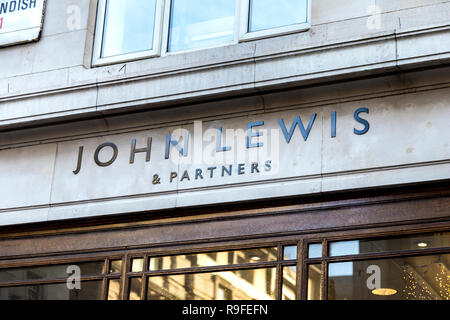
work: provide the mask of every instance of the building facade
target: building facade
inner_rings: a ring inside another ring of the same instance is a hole
[[[286,0],[282,1],[246,0],[194,1],[164,0],[40,0],[20,1],[0,0],[0,299],[285,299],[433,299],[450,299],[450,1],[438,0]]]

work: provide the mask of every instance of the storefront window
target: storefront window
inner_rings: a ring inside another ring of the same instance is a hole
[[[331,240],[326,238],[309,240],[301,239],[294,243],[274,243],[259,247],[201,252],[174,253],[165,255],[143,251],[90,261],[79,261],[22,267],[0,268],[0,299],[78,299],[183,300],[188,299],[227,300],[292,300],[296,299],[319,300],[450,300],[450,231],[432,233],[370,238]],[[78,276],[79,286],[74,286],[74,276]]]
[[[0,269],[0,300],[97,300],[102,299],[103,292],[102,291],[106,263],[104,259],[103,261],[81,262],[76,262],[69,264],[48,265],[14,268]]]
[[[151,271],[191,268],[196,267],[206,267],[224,265],[249,264],[262,262],[275,261],[277,260],[277,250],[276,246],[271,248],[249,249],[245,250],[227,251],[199,254],[190,254],[173,256],[151,257],[149,265]]]
[[[120,273],[122,268],[122,260],[111,260],[110,263],[109,273]]]
[[[415,250],[420,249],[420,250],[445,247],[450,245],[450,232],[443,232],[441,233],[423,234],[400,237],[367,239],[362,240],[340,241],[330,243],[330,256],[341,256],[362,254],[369,253],[389,252],[405,250]]]
[[[450,300],[450,253],[441,255],[419,256],[397,258],[333,263],[329,263],[328,280],[328,299],[335,300]]]
[[[310,244],[308,247],[308,258],[318,258],[322,257],[322,244]]]
[[[120,298],[120,279],[112,279],[108,280],[108,300],[119,300]]]
[[[284,260],[288,260],[297,259],[297,246],[285,246],[283,252],[283,258]]]
[[[140,278],[131,278],[130,280],[129,299],[130,300],[140,300],[141,298],[142,281],[142,277],[138,277]]]
[[[332,300],[450,300],[450,232],[436,232],[434,233],[340,241],[332,241],[328,243],[328,254],[324,256],[312,253],[314,249],[314,244],[309,244],[308,267],[308,278],[307,299],[327,298]],[[321,288],[327,288],[324,297],[320,292]],[[326,266],[325,272],[322,266]]]
[[[144,269],[144,259],[142,258],[131,259],[131,272],[142,272]]]
[[[322,265],[320,264],[312,264],[308,266],[308,272],[307,293],[307,299],[310,300],[320,300],[321,298],[321,285]]]
[[[130,272],[128,276],[129,289],[128,296],[131,299],[164,300],[195,299],[224,300],[297,299],[297,245],[279,246],[235,250],[148,257],[148,269],[143,272]],[[277,270],[281,271],[280,278]],[[132,262],[137,258],[131,258]]]
[[[39,280],[61,278],[67,278],[70,272],[70,264],[62,264],[60,265],[54,265],[38,266],[6,269],[0,270],[0,282],[9,282],[20,281]],[[83,276],[91,276],[103,274],[104,266],[104,261],[95,261],[93,262],[84,262],[80,264],[73,264],[80,268],[80,274]]]
[[[282,290],[282,299],[285,300],[296,300],[296,282],[297,270],[296,266],[289,266],[287,267],[283,267]]]
[[[275,293],[276,268],[263,268],[261,269],[254,269],[240,270],[216,272],[186,274],[149,277],[147,299],[152,300],[215,300],[219,298],[231,300],[272,300],[276,298]]]
[[[65,283],[30,285],[0,288],[0,300],[100,300],[102,296],[102,281],[83,281],[80,285],[80,289],[69,289]]]

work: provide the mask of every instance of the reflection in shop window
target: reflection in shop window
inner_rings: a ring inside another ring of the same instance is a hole
[[[43,279],[62,278],[67,278],[68,276],[67,269],[70,264],[61,264],[59,265],[50,265],[26,267],[22,267],[5,269],[0,269],[0,282],[5,282],[22,281]],[[96,261],[94,262],[89,262],[77,263],[76,265],[80,267],[82,276],[88,276],[99,275],[103,273],[104,265],[104,261]]]
[[[154,276],[148,277],[148,288],[147,299],[152,300],[184,300],[188,299],[197,300],[214,300],[218,299],[233,300],[271,300],[275,299],[275,290],[276,268],[263,268],[259,269],[245,270],[252,273],[253,282],[249,282],[241,276],[241,270],[201,273],[197,273],[177,275]],[[166,287],[162,284],[166,281],[170,284]]]
[[[330,245],[330,256],[354,255],[356,255],[360,253],[360,242],[359,240],[356,240],[352,241],[343,241],[332,243]]]
[[[450,254],[443,254],[441,255],[417,256],[388,259],[382,259],[329,264],[328,285],[328,298],[332,300],[357,300],[361,299],[366,300],[450,300]],[[375,289],[369,285],[368,278],[375,275],[368,273],[368,270],[380,270],[379,278],[380,288]]]
[[[295,246],[285,246],[283,249],[283,260],[293,260],[297,259],[297,246],[293,245]]]
[[[110,261],[110,268],[109,272],[112,273],[121,273],[122,267],[122,260],[114,260]]]
[[[198,267],[207,267],[225,265],[229,265],[264,262],[277,261],[277,248],[275,247],[267,248],[247,249],[232,251],[226,251],[210,253],[191,254],[171,256],[155,257],[150,257],[149,267],[150,271],[157,271],[173,269],[178,269]]]
[[[283,276],[282,295],[282,299],[285,300],[295,300],[296,298],[296,268],[295,266],[292,266],[288,267],[283,267]]]
[[[136,258],[131,260],[131,272],[142,272],[144,268],[144,259],[142,258]]]
[[[223,285],[220,285],[219,283],[218,287],[217,298],[216,300],[232,300],[232,291]]]
[[[98,281],[83,281],[81,284],[81,289],[77,290],[68,290],[66,283],[45,284],[16,286],[12,287],[4,287],[0,288],[0,300],[100,300],[102,296],[102,280]]]
[[[330,243],[330,256],[342,256],[369,253],[374,253],[389,252],[405,250],[421,250],[435,248],[450,247],[450,232],[437,232],[429,234],[419,234],[386,238],[378,238],[357,240],[345,241],[339,241]]]
[[[308,247],[308,258],[312,259],[313,258],[318,258],[322,257],[322,244],[320,243],[316,244],[310,244]]]
[[[307,299],[310,300],[320,300],[321,298],[321,285],[322,265],[320,264],[314,264],[308,266],[308,273],[307,294]]]
[[[108,282],[108,300],[119,300],[120,294],[120,279],[110,279]]]
[[[137,278],[131,278],[130,281],[130,289],[129,300],[139,300],[141,299],[141,295],[142,279],[141,277]]]

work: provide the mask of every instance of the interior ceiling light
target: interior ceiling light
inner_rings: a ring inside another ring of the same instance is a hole
[[[251,258],[252,261],[257,261],[261,260],[261,258],[257,256],[254,256],[252,257]]]
[[[388,296],[395,295],[397,292],[397,290],[388,288],[378,288],[380,289],[376,289],[372,290],[372,294],[382,296]]]
[[[417,245],[418,247],[423,248],[427,247],[428,245],[428,243],[421,241],[423,242],[418,242]]]

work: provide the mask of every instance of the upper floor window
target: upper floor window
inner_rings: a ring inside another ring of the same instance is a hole
[[[160,43],[159,36],[161,32],[161,19],[163,0],[100,0],[98,8],[98,16],[96,29],[93,61],[94,65],[106,64],[124,60],[138,59],[145,57],[150,57],[159,55],[160,49]]]
[[[170,52],[193,49],[203,47],[209,47],[233,42],[234,38],[236,4],[235,0],[171,0],[169,28],[168,51]]]
[[[100,65],[143,58],[153,57],[178,52],[218,46],[307,30],[310,25],[310,0],[203,0],[99,0],[94,48],[93,65]]]

